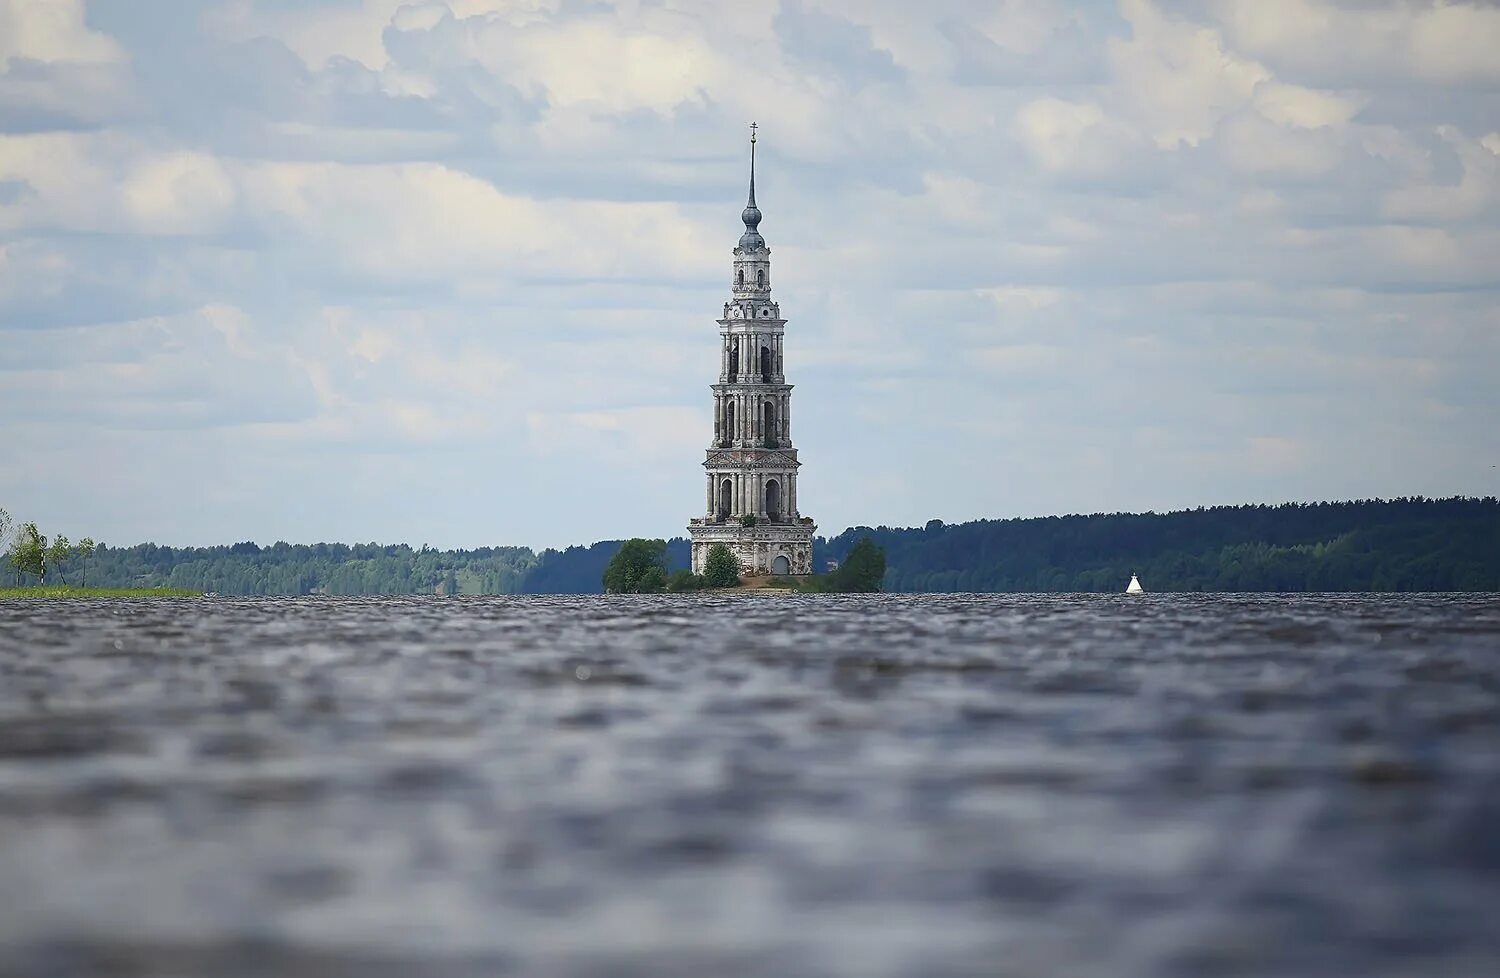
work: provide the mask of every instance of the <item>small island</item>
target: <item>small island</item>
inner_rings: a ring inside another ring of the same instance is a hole
[[[23,598],[39,598],[48,599],[69,598],[73,599],[88,598],[120,598],[201,597],[203,593],[187,589],[166,587],[114,588],[88,587],[66,585],[49,585],[45,586],[0,588],[0,600]]]
[[[742,575],[743,567],[727,545],[717,542],[708,549],[702,575],[684,568],[668,574],[665,540],[634,538],[624,542],[604,571],[602,582],[607,594],[629,594],[683,593],[705,591],[735,591],[763,594],[792,593],[874,593],[880,591],[886,568],[884,551],[867,537],[858,541],[841,564],[828,573],[791,576]]]
[[[5,559],[12,572],[12,586],[0,588],[0,598],[108,598],[131,597],[197,597],[200,591],[170,587],[87,587],[88,562],[98,548],[92,538],[84,537],[75,544],[60,533],[50,538],[42,533],[35,522],[23,522],[12,531],[12,518],[4,509],[0,509],[0,545],[5,547]],[[77,571],[80,583],[76,585],[69,584],[64,573],[68,571]],[[54,583],[48,583],[49,573],[54,579]],[[28,578],[37,578],[33,585]]]

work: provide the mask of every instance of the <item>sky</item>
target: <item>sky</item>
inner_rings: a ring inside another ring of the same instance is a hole
[[[783,315],[802,508],[829,536],[851,526],[1262,502],[1500,492],[1500,12],[1494,3],[1305,0],[760,0],[735,4],[702,0],[0,0],[0,507],[49,531],[116,544],[371,541],[468,547],[680,535],[702,508],[718,335],[745,195],[748,123],[759,123],[757,193]]]

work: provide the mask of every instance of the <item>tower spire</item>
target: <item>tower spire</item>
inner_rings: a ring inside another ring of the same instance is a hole
[[[756,207],[755,196],[755,154],[758,124],[752,121],[750,125],[751,130],[750,143],[751,154],[750,163],[750,172],[749,193],[747,206],[751,208]]]
[[[762,217],[755,200],[755,155],[758,125],[752,121],[750,144],[751,152],[749,193],[746,208],[741,212],[745,230],[739,241],[740,248],[747,252],[765,250],[765,242],[757,230]]]

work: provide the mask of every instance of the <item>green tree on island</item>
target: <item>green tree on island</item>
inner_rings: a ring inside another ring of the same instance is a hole
[[[681,569],[672,573],[667,581],[666,590],[670,593],[681,593],[697,591],[701,590],[708,586],[704,576],[693,574],[690,570]]]
[[[874,593],[882,590],[886,567],[885,551],[868,537],[862,537],[851,549],[842,563],[832,572],[803,580],[795,585],[800,590],[808,592],[835,593]]]
[[[840,566],[828,576],[831,591],[850,593],[869,593],[881,591],[886,568],[885,551],[866,536],[856,543]]]
[[[37,525],[33,522],[26,522],[20,525],[17,539],[11,550],[11,561],[20,573],[38,575],[45,586],[46,578],[47,538],[39,532]]]
[[[721,588],[736,587],[739,582],[739,561],[728,547],[721,543],[711,545],[706,558],[703,576],[708,587]]]
[[[65,535],[58,534],[46,548],[46,562],[53,567],[62,583],[66,585],[66,580],[62,573],[62,566],[70,558],[73,549],[71,543]]]
[[[619,594],[634,593],[658,593],[665,589],[667,582],[665,556],[666,540],[634,538],[625,542],[610,561],[603,574],[603,585],[606,592]]]
[[[16,561],[16,552],[13,544],[7,545],[12,525],[12,519],[6,510],[0,507],[0,549],[2,549],[7,560],[14,566],[17,586],[19,585],[20,566]]]
[[[93,557],[96,550],[96,543],[91,537],[83,537],[75,547],[75,551],[82,561],[81,568],[81,586],[87,587],[87,564],[89,559]]]

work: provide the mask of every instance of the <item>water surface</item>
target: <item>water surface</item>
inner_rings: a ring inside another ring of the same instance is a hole
[[[1108,976],[1500,974],[1500,597],[1494,596],[743,596],[34,601],[0,603],[0,974],[179,975]]]

